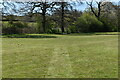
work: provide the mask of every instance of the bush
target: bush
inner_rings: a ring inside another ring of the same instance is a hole
[[[6,24],[2,26],[2,33],[5,34],[18,34],[18,28],[17,27],[12,24],[14,23],[10,24],[12,23],[6,23]]]
[[[20,28],[24,28],[28,27],[27,23],[23,22],[17,22],[12,24],[15,25],[13,26]]]
[[[48,33],[60,34],[61,33],[61,29],[59,28],[53,28],[47,32],[50,32]]]
[[[11,23],[7,22],[9,23],[3,24],[2,29],[2,33],[5,34],[21,34],[22,33],[22,29],[27,27],[27,24],[22,22],[17,22]]]
[[[77,29],[76,26],[72,25],[73,26],[69,26],[69,29],[71,33],[76,33]]]
[[[19,30],[20,31],[17,27],[13,26],[11,27],[3,27],[2,29],[2,33],[5,34],[19,34]]]
[[[118,21],[117,23],[116,19],[106,18],[107,17],[102,17],[101,20],[102,21],[104,25],[103,24],[104,28],[104,31],[109,31],[112,32],[110,31],[114,32],[118,31]],[[112,18],[113,18],[113,17],[112,16]]]
[[[99,21],[96,17],[89,14],[85,14],[87,13],[84,14],[80,17],[78,18],[76,22],[76,26],[78,27],[78,31],[81,32],[99,32],[103,30],[103,23]]]
[[[68,28],[66,28],[65,31],[65,33],[70,34],[71,32],[72,31]]]

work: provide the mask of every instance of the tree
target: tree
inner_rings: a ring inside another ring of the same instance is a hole
[[[60,1],[62,2],[57,2],[57,4],[56,5],[61,7],[57,8],[56,7],[56,11],[57,11],[61,14],[59,14],[61,21],[60,20],[61,26],[61,30],[63,34],[65,31],[64,27],[65,29],[65,16],[66,12],[65,14],[66,10],[68,10],[68,6],[69,6],[71,5],[67,3],[69,2]]]
[[[57,2],[57,4],[55,5],[59,6],[59,7],[55,9],[53,14],[51,15],[54,16],[53,19],[55,21],[59,24],[61,29],[62,33],[65,33],[65,28],[68,22],[68,21],[66,20],[70,18],[69,14],[71,14],[71,12],[73,9],[72,8],[72,4],[68,2],[60,1],[62,2]],[[59,16],[60,20],[56,19],[56,16],[58,18]],[[73,1],[73,3],[74,3],[74,2]]]
[[[50,2],[52,3],[46,2],[31,2],[33,5],[32,11],[34,11],[35,8],[38,7],[40,8],[39,12],[41,10],[43,12],[39,13],[42,15],[42,21],[43,33],[46,33],[46,17],[47,9],[52,8],[53,8],[53,7],[55,4],[55,2]]]
[[[118,23],[118,18],[117,20],[118,16],[118,9],[117,5],[116,5],[112,2],[107,2],[104,0],[97,1],[95,2],[92,0],[90,1],[92,2],[86,2],[89,6],[91,11],[96,18],[104,24],[104,28],[108,30],[106,31],[117,31]],[[95,7],[94,7],[93,3],[96,3],[97,4],[97,8]]]
[[[5,8],[6,9],[9,11],[6,13],[10,13],[9,8],[9,7],[12,8],[15,12],[19,13],[17,12],[24,14],[31,14],[31,15],[30,18],[34,12],[37,12],[42,15],[42,23],[43,33],[46,33],[46,18],[47,10],[51,9],[49,8],[53,8],[53,6],[57,3],[55,2],[24,2],[26,3],[20,2],[18,2],[14,3],[16,2],[13,3],[3,2],[3,4],[10,4],[6,6],[4,5],[3,5]],[[9,5],[15,6],[15,4],[19,5],[20,6],[19,9],[14,9],[16,8],[13,9],[14,8]]]
[[[99,32],[103,31],[102,25],[103,26],[102,22],[99,21],[96,17],[91,15],[87,13],[84,13],[80,18],[79,16],[75,24],[78,28],[79,32]]]
[[[97,5],[97,9],[99,10],[95,11],[95,9],[93,5],[93,0],[90,1],[92,2],[86,2],[88,6],[89,5],[92,12],[98,20],[100,20],[101,12],[102,11],[101,7],[105,5],[103,3],[105,2],[103,0],[99,1],[96,1]]]
[[[65,2],[61,2],[61,12],[62,10],[61,19],[61,28],[63,34],[64,32],[64,12]]]
[[[117,31],[118,25],[118,9],[117,4],[116,4],[112,2],[104,2],[104,4],[106,5],[102,6],[102,17],[101,15],[102,19],[102,23],[103,21],[105,25],[106,23],[106,26],[108,26],[111,32],[112,31]]]

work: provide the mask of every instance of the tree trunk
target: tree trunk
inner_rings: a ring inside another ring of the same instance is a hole
[[[43,33],[46,33],[46,3],[43,3],[42,14],[42,23]]]
[[[61,17],[61,30],[63,34],[64,32],[64,2],[62,2],[61,5],[62,12]]]
[[[42,18],[42,23],[43,33],[46,33],[46,20],[45,13],[43,12],[42,16],[43,20]]]
[[[100,20],[101,12],[101,2],[99,2],[98,5],[98,18],[97,16],[98,20]]]

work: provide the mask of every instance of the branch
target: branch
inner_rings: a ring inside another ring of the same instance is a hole
[[[98,17],[98,16],[95,12],[93,8],[93,3],[92,5],[93,1],[93,0],[89,3],[86,1],[86,3],[90,6],[91,10],[96,17]]]

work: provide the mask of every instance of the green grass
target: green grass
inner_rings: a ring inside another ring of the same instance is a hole
[[[54,36],[57,38],[40,38],[42,37],[34,38],[35,37],[29,38],[3,38],[3,58],[2,56],[3,62],[3,72],[2,74],[3,78],[72,78],[117,78],[118,76],[118,35],[81,35],[83,36],[76,34],[64,35],[44,34],[34,34],[31,36],[35,35],[44,36]]]

